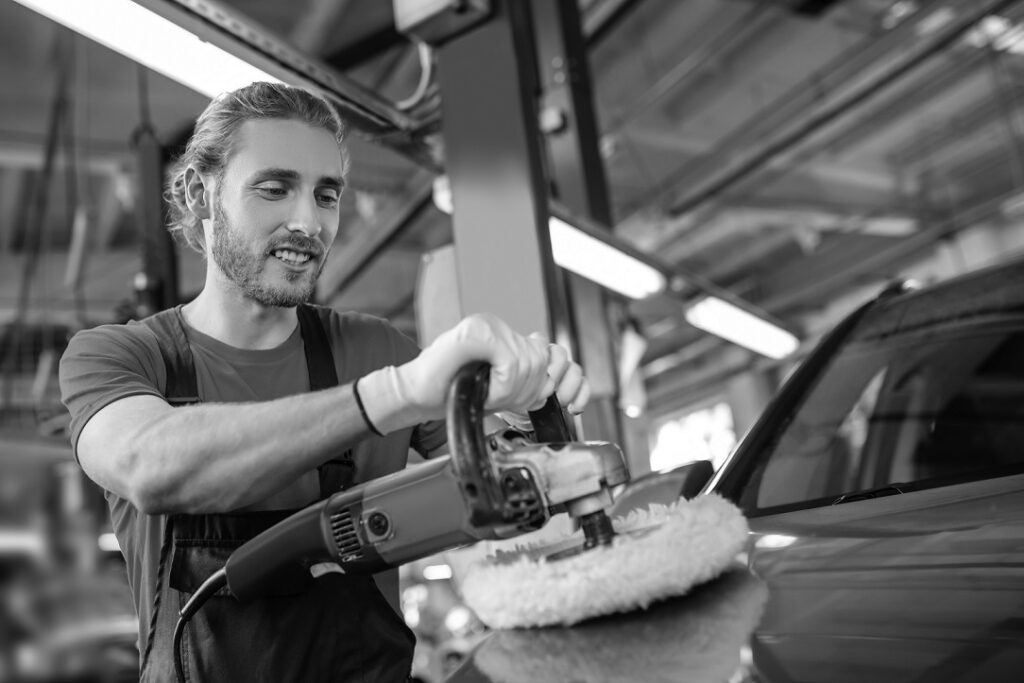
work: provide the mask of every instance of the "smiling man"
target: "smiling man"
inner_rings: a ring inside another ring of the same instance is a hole
[[[206,286],[194,300],[141,321],[80,331],[72,340],[61,362],[62,398],[72,414],[72,444],[84,472],[105,489],[114,529],[124,553],[139,619],[142,681],[173,681],[173,629],[183,601],[241,544],[298,509],[348,486],[399,470],[412,447],[429,458],[446,440],[442,419],[446,389],[457,369],[473,359],[492,364],[488,408],[522,412],[552,393],[577,413],[589,400],[588,384],[565,350],[536,336],[524,337],[490,314],[468,317],[423,350],[382,319],[307,304],[339,228],[339,202],[348,168],[342,124],[328,102],[308,92],[278,84],[259,83],[216,98],[198,119],[193,135],[169,182],[172,230],[206,257]],[[189,681],[405,681],[410,673],[413,637],[372,578],[328,572],[315,578],[303,573],[281,581],[274,595],[243,605],[228,596],[216,596],[190,621],[183,647]],[[393,602],[397,584],[377,577]]]

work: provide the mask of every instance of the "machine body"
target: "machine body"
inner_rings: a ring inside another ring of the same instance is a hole
[[[509,538],[541,528],[555,511],[564,510],[579,521],[587,536],[587,547],[611,541],[611,526],[604,512],[612,505],[611,488],[630,480],[621,449],[608,442],[572,442],[570,426],[553,396],[541,410],[531,414],[537,437],[554,441],[536,444],[514,430],[485,438],[482,429],[489,365],[478,363],[464,367],[453,382],[448,402],[448,426],[450,455],[344,490],[293,515],[236,550],[225,565],[228,589],[239,601],[258,597],[284,576],[324,562],[335,562],[345,573],[373,573],[440,552],[484,540]]]

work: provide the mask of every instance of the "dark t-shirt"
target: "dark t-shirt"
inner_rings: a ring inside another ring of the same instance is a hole
[[[154,331],[143,323],[133,322],[123,325],[107,325],[81,331],[73,337],[61,359],[60,376],[62,399],[71,413],[71,439],[77,456],[77,442],[83,426],[102,408],[127,396],[147,394],[161,397],[166,384],[166,371]],[[237,349],[186,327],[196,371],[199,396],[203,402],[237,402],[270,400],[310,390],[303,342],[298,329],[277,348],[262,350]],[[339,383],[346,384],[382,366],[403,364],[419,353],[416,344],[385,321],[368,315],[331,312],[328,333]],[[165,516],[140,514],[127,500],[107,491],[113,527],[128,565],[128,572],[143,637],[147,631],[157,582],[157,573]],[[353,447],[356,483],[398,471],[406,464],[410,447],[423,455],[442,446],[446,439],[443,422],[430,422],[380,437],[370,437]],[[263,509],[282,509],[312,503],[318,495],[318,477],[315,469],[277,495],[255,507]],[[395,592],[398,583],[389,580],[385,593]]]

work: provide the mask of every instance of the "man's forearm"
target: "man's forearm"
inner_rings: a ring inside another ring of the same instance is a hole
[[[164,411],[139,425],[126,445],[134,471],[136,505],[148,512],[224,512],[260,502],[289,485],[302,475],[371,434],[354,398],[351,384],[266,402],[227,404],[205,404]]]

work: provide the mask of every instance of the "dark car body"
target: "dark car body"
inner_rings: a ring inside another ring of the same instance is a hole
[[[741,567],[689,593],[641,611],[597,619],[568,628],[494,632],[451,681],[676,681],[983,682],[1024,680],[1024,262],[1019,260],[916,291],[894,287],[841,322],[798,367],[706,489],[734,501],[748,517],[751,533]]]

